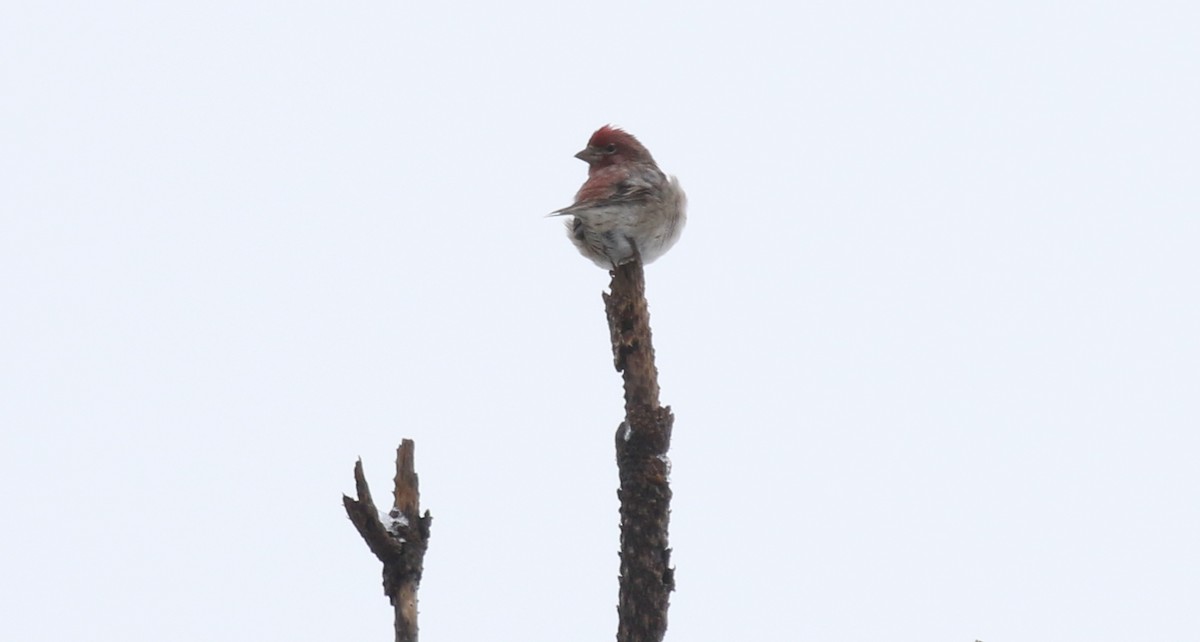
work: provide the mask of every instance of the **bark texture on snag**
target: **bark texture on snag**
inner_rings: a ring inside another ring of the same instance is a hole
[[[610,331],[615,367],[623,375],[626,417],[616,432],[616,449],[620,483],[619,489],[621,532],[618,642],[660,642],[665,636],[670,593],[674,588],[674,570],[670,565],[668,537],[670,491],[668,451],[673,423],[671,408],[661,406],[645,291],[644,272],[639,259],[614,269],[609,293],[603,294]]]
[[[405,438],[397,450],[396,473],[393,492],[394,502],[392,509],[385,515],[381,514],[374,503],[364,475],[361,459],[356,462],[354,471],[357,499],[343,495],[343,503],[350,519],[372,552],[383,563],[383,588],[395,610],[395,642],[416,642],[418,638],[417,613],[417,593],[423,569],[423,559],[427,548],[432,518],[428,511],[420,515],[418,478],[414,466],[414,442]]]

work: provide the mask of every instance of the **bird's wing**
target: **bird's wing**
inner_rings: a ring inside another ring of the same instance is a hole
[[[644,201],[653,196],[655,188],[651,182],[640,176],[634,175],[621,180],[614,185],[588,182],[577,192],[575,204],[553,212],[548,216],[570,215],[582,210],[590,209],[602,205],[613,205],[626,204]]]

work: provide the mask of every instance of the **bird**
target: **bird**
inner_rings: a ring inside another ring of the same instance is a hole
[[[549,216],[571,216],[566,225],[568,236],[581,254],[603,269],[611,270],[640,256],[642,264],[649,264],[663,255],[677,242],[686,223],[686,196],[675,177],[666,175],[658,166],[645,146],[634,136],[612,125],[604,125],[593,133],[584,149],[574,156],[588,163],[588,177],[576,194],[572,205],[552,212]]]

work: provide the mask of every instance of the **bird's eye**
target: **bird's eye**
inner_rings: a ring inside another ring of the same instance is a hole
[[[617,150],[617,146],[614,144],[610,143],[604,147],[604,151],[607,153],[613,153]]]

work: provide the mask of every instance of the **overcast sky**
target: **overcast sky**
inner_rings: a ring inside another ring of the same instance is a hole
[[[689,224],[676,249],[646,270],[663,399],[675,409],[672,538],[677,575],[667,639],[972,642],[1192,640],[1200,628],[1200,10],[1195,3],[897,3],[207,2],[5,2],[0,10],[0,487],[0,637],[10,640],[388,640],[392,629],[378,568],[339,503],[360,455],[378,496],[386,496],[398,441],[413,437],[424,505],[435,515],[420,604],[424,640],[611,641],[616,630],[617,512],[613,435],[623,412],[600,296],[609,276],[578,255],[549,211],[568,205],[586,170],[573,156],[602,123],[627,127],[689,191]]]

